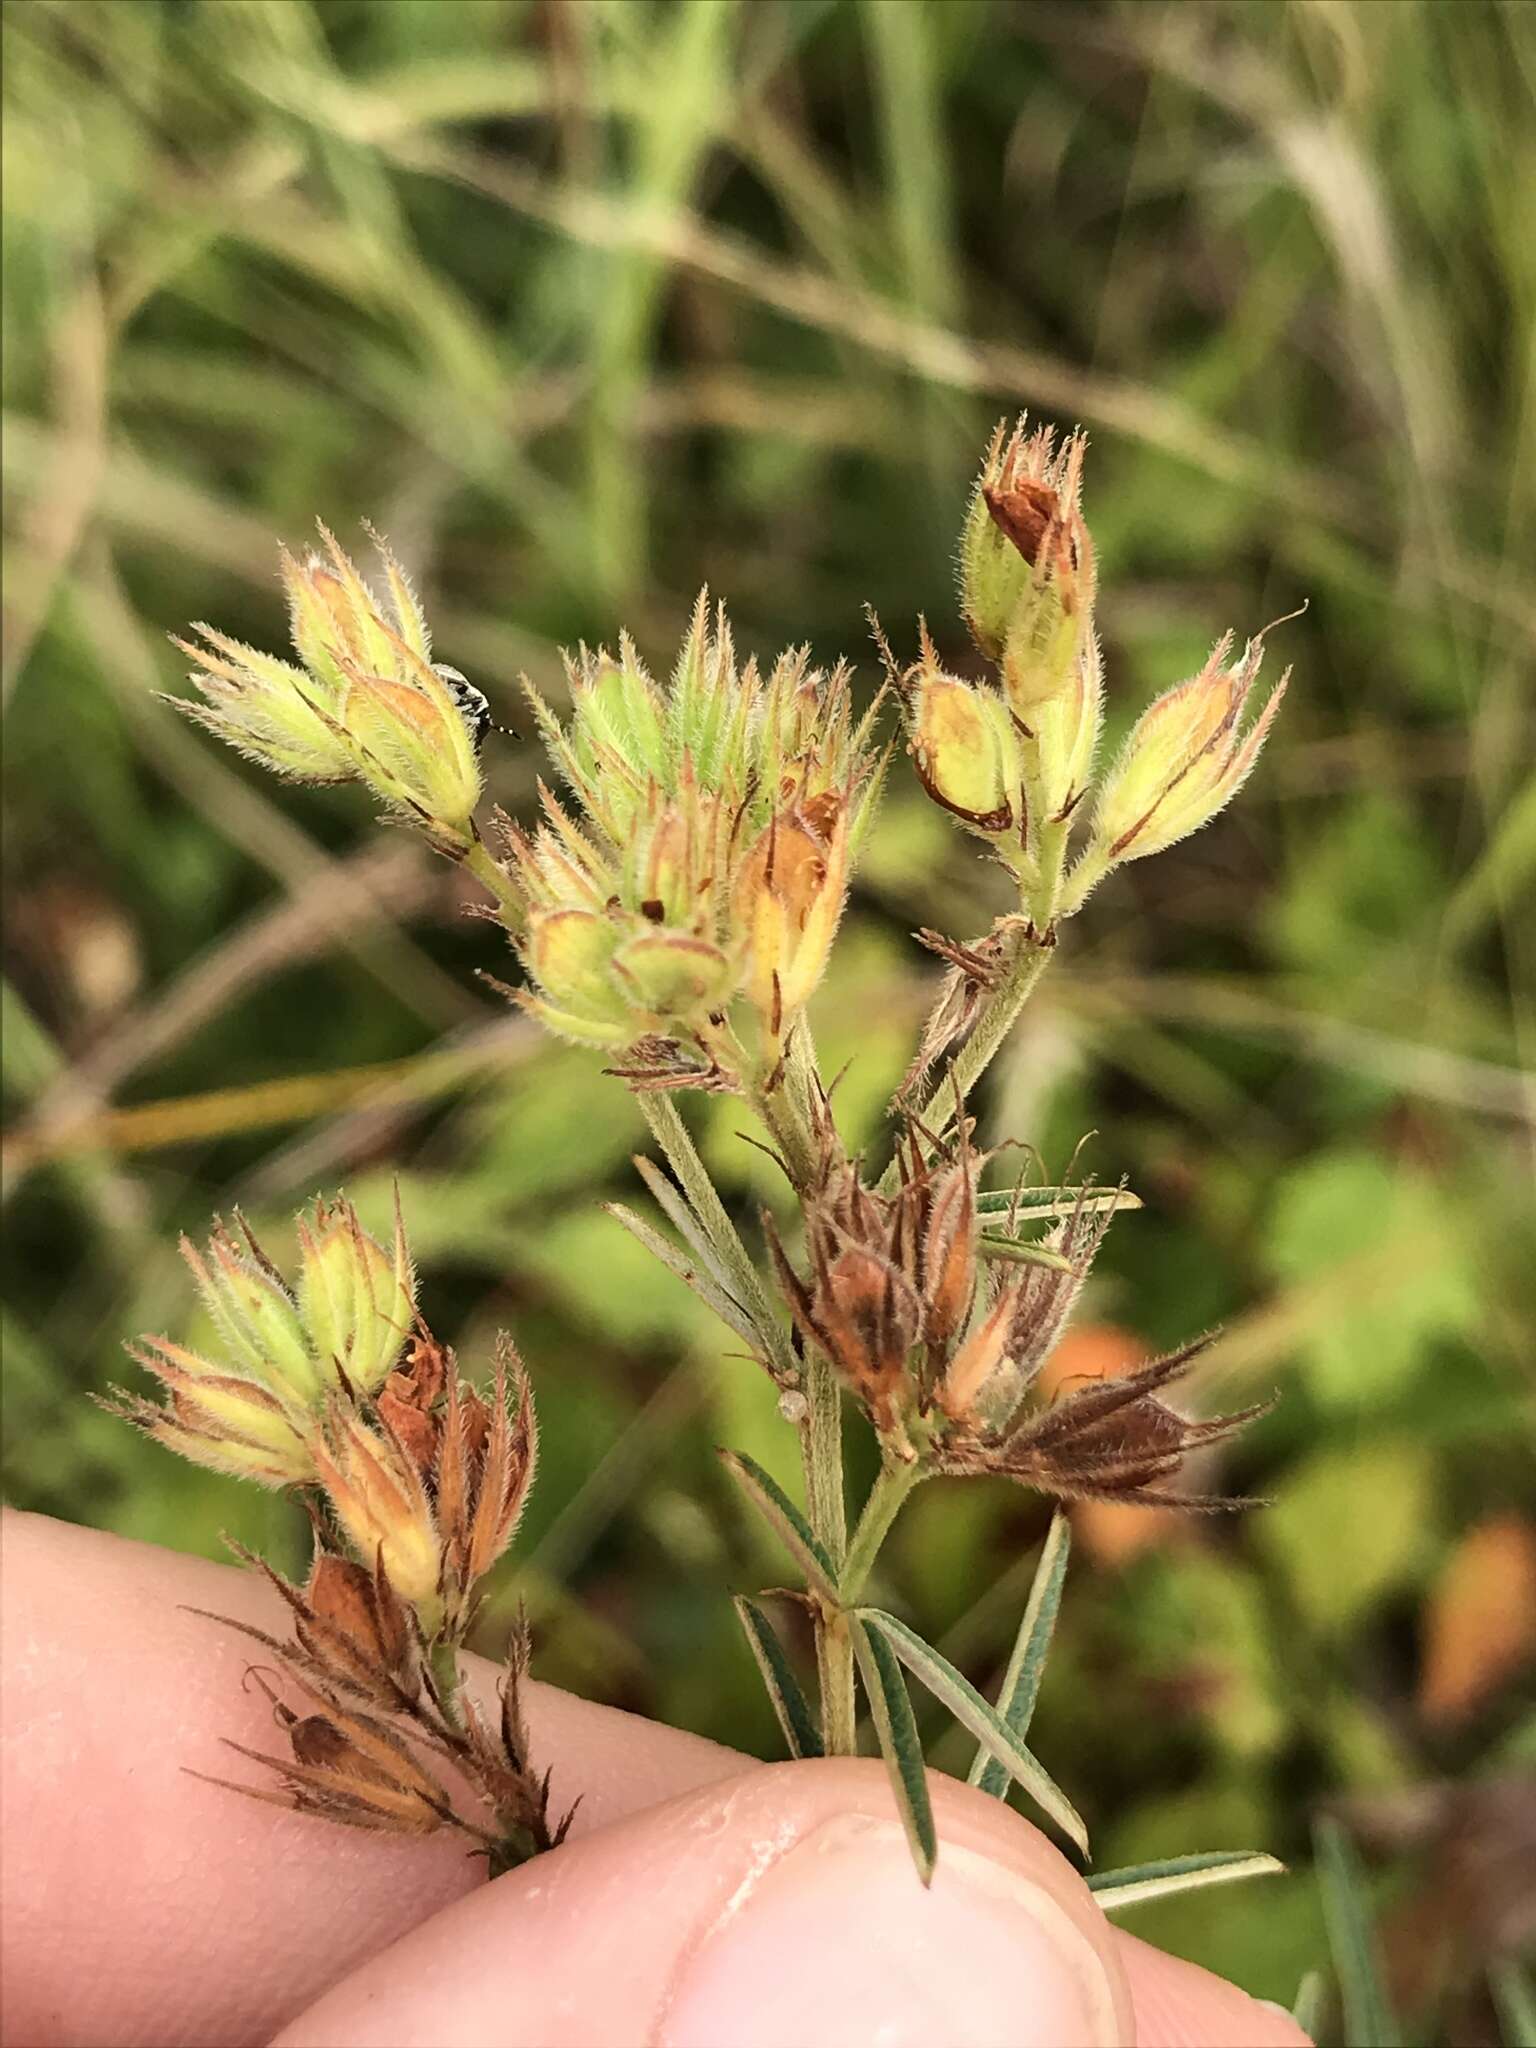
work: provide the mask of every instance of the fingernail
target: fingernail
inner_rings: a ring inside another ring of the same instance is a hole
[[[829,1816],[781,1855],[770,1839],[726,1904],[680,1959],[654,2036],[659,2048],[783,2048],[846,2048],[850,2041],[878,2042],[881,2048],[1042,2048],[1110,2048],[1121,2039],[1109,1973],[1080,1930],[1048,1892],[1017,1871],[971,1848],[945,1842],[931,1888],[920,1888],[903,1833],[896,1824],[854,1812]]]

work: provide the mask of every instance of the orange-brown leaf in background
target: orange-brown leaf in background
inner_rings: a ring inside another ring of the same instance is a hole
[[[1505,1514],[1477,1523],[1456,1546],[1429,1593],[1423,1615],[1423,1649],[1418,1694],[1418,1708],[1427,1721],[1446,1726],[1466,1720],[1496,1691],[1536,1657],[1536,1528],[1516,1514]]]

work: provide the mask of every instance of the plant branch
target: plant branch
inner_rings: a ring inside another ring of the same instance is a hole
[[[507,930],[514,932],[522,928],[524,921],[523,905],[510,879],[476,832],[462,858],[462,865],[477,878],[496,900],[499,920]]]

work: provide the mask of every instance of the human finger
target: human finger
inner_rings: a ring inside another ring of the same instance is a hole
[[[440,1907],[484,1884],[484,1863],[465,1857],[461,1837],[404,1840],[340,1827],[247,1800],[187,1774],[259,1778],[219,1738],[274,1748],[270,1707],[257,1688],[242,1683],[257,1652],[247,1639],[184,1610],[199,1607],[287,1633],[279,1600],[255,1575],[35,1516],[9,1513],[4,1520],[4,1836],[0,1848],[0,1959],[6,1982],[0,2038],[21,2048],[147,2042],[217,2048],[261,2041],[336,1979]],[[581,1798],[573,1833],[595,1830],[646,1804],[739,1771],[739,1756],[701,1739],[533,1683],[526,1700],[536,1760],[553,1771],[554,1807]],[[493,1700],[495,1668],[470,1658],[472,1685]]]
[[[1043,1836],[1003,1804],[946,1778],[931,1780],[942,1849],[931,1889],[918,1882],[882,1767],[871,1761],[840,1759],[763,1767],[680,1797],[545,1857],[446,1909],[331,1990],[279,2037],[281,2048],[666,2048],[828,2048],[879,2042],[882,2048],[1072,2048],[1132,2042],[1132,2008],[1118,1942],[1081,1878]]]

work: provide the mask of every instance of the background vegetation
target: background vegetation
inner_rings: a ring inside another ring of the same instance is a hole
[[[422,577],[440,648],[518,721],[517,672],[558,689],[558,644],[630,628],[664,666],[701,580],[729,598],[744,643],[868,654],[864,600],[905,647],[921,610],[958,663],[952,544],[978,447],[1004,410],[1086,425],[1116,729],[1232,626],[1312,605],[1276,642],[1298,679],[1255,783],[1217,827],[1099,893],[988,1092],[987,1121],[1061,1164],[1092,1128],[1091,1166],[1144,1196],[1107,1243],[1076,1367],[1224,1323],[1201,1398],[1284,1395],[1225,1476],[1274,1500],[1267,1513],[1177,1528],[1154,1516],[1084,1525],[1036,1734],[1110,1862],[1218,1846],[1269,1846],[1298,1861],[1290,1879],[1142,1912],[1136,1928],[1285,2001],[1323,1948],[1307,1830],[1325,1806],[1347,1815],[1372,1864],[1395,1986],[1420,2039],[1493,2039],[1484,1975],[1536,1898],[1529,1657],[1536,1588],[1532,1439],[1533,647],[1536,10],[1492,0],[1051,5],[984,0],[584,0],[25,0],[6,9],[7,943],[5,997],[7,1496],[21,1504],[214,1555],[226,1530],[297,1563],[303,1536],[281,1505],[164,1456],[85,1400],[125,1372],[119,1338],[188,1315],[174,1238],[238,1201],[277,1240],[303,1196],[342,1184],[376,1210],[398,1170],[435,1320],[473,1361],[509,1321],[535,1366],[546,1452],[525,1541],[483,1631],[492,1648],[520,1588],[538,1613],[544,1676],[770,1754],[773,1730],[725,1593],[772,1573],[710,1457],[722,1437],[781,1467],[792,1453],[767,1392],[597,1204],[627,1186],[640,1120],[590,1057],[543,1042],[469,976],[506,966],[455,879],[348,793],[281,792],[176,717],[154,694],[182,686],[163,632],[201,616],[268,647],[282,640],[274,541],[373,518]],[[935,973],[909,928],[981,929],[998,898],[974,851],[899,774],[816,1025],[856,1124],[897,1078]],[[897,1534],[887,1595],[985,1684],[997,1676],[1044,1523],[1028,1496],[981,1484],[922,1494]],[[769,1183],[727,1103],[703,1118],[712,1159],[745,1203]],[[492,737],[491,784],[513,808],[530,800],[531,749]]]

